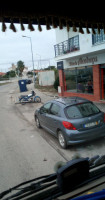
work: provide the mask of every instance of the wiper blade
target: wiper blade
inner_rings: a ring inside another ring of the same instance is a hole
[[[41,198],[39,198],[39,195],[36,199],[52,199],[52,195],[54,198],[55,196],[57,197],[63,194],[64,192],[72,191],[80,186],[81,186],[88,183],[89,182],[105,175],[105,166],[102,165],[105,164],[105,155],[101,156],[97,155],[90,158],[83,158],[75,159],[66,163],[68,164],[60,168],[56,173],[45,176],[39,177],[22,183],[1,193],[0,195],[0,199],[8,200],[10,199],[14,200],[23,199],[34,199],[33,197],[31,198],[29,197],[34,195],[36,196],[41,194],[42,196]],[[17,193],[12,193],[12,195],[8,194],[11,192],[14,192],[15,190],[19,190],[15,192]],[[84,170],[84,176],[83,173],[82,168],[86,170]],[[75,179],[75,178],[78,180],[77,183]],[[5,198],[6,195],[8,195],[9,196]],[[82,173],[81,177],[80,174],[80,173]],[[84,177],[83,181],[82,178],[82,177]],[[45,195],[45,198],[42,197]],[[77,179],[77,175],[79,178]],[[67,191],[66,190],[66,188],[68,188]],[[101,167],[96,167],[99,166]],[[63,183],[63,188],[62,186]],[[26,187],[21,187],[24,186]]]
[[[89,163],[91,169],[92,168],[99,166],[103,164],[105,164],[105,155],[101,155],[103,156],[95,155],[97,156],[93,156],[93,157],[89,159]]]
[[[29,196],[34,194],[35,193],[41,191],[39,190],[43,190],[47,188],[47,189],[52,186],[56,184],[56,181],[51,182],[53,183],[47,183],[49,184],[42,185],[38,187],[33,186],[27,187],[18,192],[17,193],[6,198],[3,200],[16,199],[14,200],[22,199]]]
[[[0,194],[0,199],[1,199],[8,194],[15,190],[19,190],[21,191],[17,193],[17,196],[30,190],[36,189],[37,191],[41,186],[41,184],[49,182],[55,179],[56,178],[56,174],[51,174],[53,175],[48,175],[36,178],[22,183],[16,186],[5,191]],[[34,182],[37,181],[39,181],[37,182],[23,188],[20,188],[20,187],[30,183]],[[10,197],[6,198],[9,199],[9,198]],[[37,180],[42,180],[40,181]],[[15,196],[14,194],[13,196]]]

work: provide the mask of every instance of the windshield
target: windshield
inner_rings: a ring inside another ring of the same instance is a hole
[[[85,104],[81,104],[77,105],[77,107],[82,115],[83,117],[87,117],[91,115],[94,115],[100,112],[100,109],[99,111],[98,106],[97,108],[94,104],[90,103],[83,103]]]
[[[92,103],[83,103],[81,104],[80,104],[72,106],[66,108],[66,113],[69,119],[70,118],[78,118],[87,117],[93,115],[94,115],[100,112],[101,111],[97,108],[99,107],[97,107]]]
[[[13,23],[11,28],[11,23],[5,23],[7,28],[5,32],[0,31],[0,116],[0,190],[1,192],[10,188],[20,183],[42,176],[55,173],[60,163],[62,165],[66,162],[71,160],[76,157],[91,157],[96,155],[103,155],[105,151],[105,31],[101,28],[100,33],[95,29],[96,34],[93,34],[91,26],[89,29],[89,33],[87,33],[87,29],[83,28],[84,35],[78,26],[76,33],[73,26],[68,31],[67,27],[61,27],[64,29],[60,29],[59,26],[55,28],[52,24],[48,27],[39,24],[35,25],[33,24],[34,29],[32,32],[32,26],[30,29],[30,24],[23,24],[26,32],[23,32],[21,25]],[[64,107],[64,101],[55,101],[60,97],[64,98],[71,97],[71,102],[77,101],[76,105],[68,106],[65,111],[68,118],[64,117],[63,105]],[[88,117],[100,113],[93,121],[86,122],[86,117]],[[78,104],[78,98],[84,98],[90,102],[88,103]],[[72,119],[76,119],[77,124],[72,124]],[[44,112],[41,112],[41,107],[43,108]],[[14,25],[17,31],[15,33]],[[79,124],[81,120],[83,124]],[[47,103],[51,101],[48,105]]]

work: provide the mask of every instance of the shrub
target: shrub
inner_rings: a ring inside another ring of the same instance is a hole
[[[54,88],[57,90],[58,90],[59,82],[59,75],[55,80],[54,84]]]

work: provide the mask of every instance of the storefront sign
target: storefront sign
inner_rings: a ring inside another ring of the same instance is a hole
[[[98,62],[98,60],[97,56],[91,57],[85,56],[87,57],[81,57],[77,60],[71,61],[69,62],[70,66],[73,66],[76,65],[74,66],[78,65],[76,66],[81,65],[88,65],[86,64],[90,65],[88,64],[93,65]]]
[[[58,70],[63,69],[63,61],[59,61],[61,62],[57,62],[57,68]]]

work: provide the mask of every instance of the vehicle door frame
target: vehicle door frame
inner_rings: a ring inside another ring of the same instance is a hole
[[[42,127],[46,128],[47,126],[46,118],[47,116],[47,112],[41,112],[41,109],[47,104],[51,103],[50,108],[49,106],[48,113],[52,104],[52,102],[48,102],[44,104],[40,109],[40,114],[39,119]]]
[[[57,137],[56,129],[56,125],[57,121],[60,116],[61,115],[54,115],[50,113],[51,111],[51,109],[54,104],[58,106],[59,106],[60,109],[61,111],[61,109],[60,105],[57,104],[59,103],[54,102],[53,101],[49,110],[49,114],[48,112],[46,116],[47,118],[47,128],[50,133]],[[52,119],[52,123],[51,121]],[[59,112],[60,114],[60,111]],[[51,122],[51,123],[50,124],[50,122]]]

